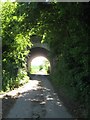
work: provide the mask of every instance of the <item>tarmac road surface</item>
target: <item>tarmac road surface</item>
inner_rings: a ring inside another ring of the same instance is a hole
[[[63,104],[60,100],[57,95],[54,91],[53,87],[48,79],[48,77],[44,75],[32,75],[32,80],[30,80],[30,82],[22,89],[18,98],[12,109],[10,110],[6,118],[36,118],[34,119],[39,118],[73,118],[72,116],[67,110]]]

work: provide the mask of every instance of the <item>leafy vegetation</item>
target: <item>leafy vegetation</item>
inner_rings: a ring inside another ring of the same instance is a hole
[[[46,66],[40,65],[38,66],[31,66],[31,70],[30,73],[33,74],[44,74],[42,75],[46,74],[44,75],[49,74],[47,72],[48,70],[44,67]],[[42,73],[40,73],[41,70]]]
[[[2,88],[4,91],[11,89],[15,89],[13,88],[17,87],[22,84],[28,81],[29,78],[27,77],[26,66],[26,57],[29,51],[27,50],[27,46],[31,46],[31,42],[30,44],[28,33],[29,34],[27,31],[23,32],[20,32],[20,27],[22,24],[22,19],[23,21],[24,12],[21,16],[21,12],[17,13],[17,7],[19,7],[17,3],[5,2],[7,3],[2,3],[2,38],[3,42],[2,47],[3,54],[2,55],[3,71],[3,75]],[[24,33],[27,32],[27,34]]]
[[[51,51],[51,58],[53,58],[54,64],[52,72],[52,80],[58,87],[59,88],[63,87],[67,92],[68,95],[75,100],[79,102],[82,107],[85,111],[85,113],[82,113],[84,117],[90,117],[90,101],[89,103],[90,95],[90,83],[88,67],[88,54],[89,56],[88,47],[89,34],[90,29],[90,25],[89,20],[90,22],[89,14],[90,16],[89,10],[90,8],[88,3],[34,3],[11,3],[7,2],[2,4],[2,32],[3,46],[2,44],[3,52],[3,90],[12,89],[14,85],[18,86],[20,84],[20,80],[24,78],[24,76],[26,76],[26,57],[28,53],[28,49],[31,45],[30,40],[30,36],[34,34],[37,35],[41,36],[42,40],[42,42],[45,42],[49,44]],[[23,75],[22,72],[23,69],[25,72]]]
[[[90,107],[89,109],[90,104],[89,100],[90,92],[90,87],[89,83],[90,83],[89,77],[88,64],[88,57],[89,53],[88,50],[89,30],[90,30],[88,22],[88,12],[85,16],[84,10],[87,8],[89,9],[87,4],[84,5],[79,3],[70,3],[64,4],[58,3],[55,5],[49,7],[50,9],[46,11],[44,11],[45,13],[43,14],[44,16],[42,21],[47,24],[48,31],[45,31],[46,39],[45,37],[45,42],[49,42],[48,43],[50,46],[52,53],[52,54],[55,58],[54,60],[55,66],[52,74],[53,78],[53,82],[59,87],[57,88],[64,87],[64,89],[66,89],[68,95],[76,101],[78,101],[80,104],[80,108],[82,107],[83,110],[87,110],[82,113],[84,117],[89,115]],[[48,19],[43,19],[45,17]],[[53,8],[51,9],[50,7],[51,7]],[[46,17],[45,15],[46,12]],[[82,18],[82,22],[81,20]],[[55,68],[56,66],[56,70]]]

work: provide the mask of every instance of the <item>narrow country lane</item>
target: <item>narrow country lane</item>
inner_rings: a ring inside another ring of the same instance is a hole
[[[50,82],[47,78],[47,76],[41,75],[32,75],[32,80],[30,80],[29,84],[28,82],[20,92],[20,94],[16,102],[13,107],[9,112],[6,118],[72,118],[72,117],[68,112],[66,108],[65,108],[55,92],[54,91],[54,90]]]

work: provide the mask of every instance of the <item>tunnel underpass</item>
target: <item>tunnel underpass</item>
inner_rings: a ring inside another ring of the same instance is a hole
[[[34,63],[36,66],[38,70],[36,73],[33,74],[45,74],[43,75],[48,74],[50,74],[51,70],[51,60],[49,55],[50,51],[44,48],[38,47],[34,47],[33,49],[32,47],[28,56],[27,63],[27,68],[29,73],[32,74],[33,73],[32,68],[33,68],[32,63],[34,60]],[[47,73],[46,74],[45,70],[45,66],[47,70],[46,69]],[[41,61],[42,64],[40,64]],[[46,65],[45,63],[46,61]]]

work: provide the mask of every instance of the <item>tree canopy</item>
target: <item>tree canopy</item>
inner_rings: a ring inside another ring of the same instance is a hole
[[[1,3],[2,5],[1,15],[2,27],[2,38],[3,42],[2,46],[3,52],[2,57],[3,57],[2,61],[3,65],[3,75],[2,88],[4,91],[8,89],[12,89],[17,86],[21,83],[20,81],[27,77],[26,66],[26,58],[29,52],[29,48],[30,48],[32,44],[30,40],[30,37],[35,34],[36,35],[40,36],[42,38],[42,42],[46,42],[50,46],[51,52],[51,57],[54,56],[55,63],[56,69],[53,70],[53,83],[54,81],[57,85],[66,87],[68,90],[72,91],[71,93],[75,99],[80,99],[81,102],[85,104],[86,109],[89,103],[89,99],[90,89],[89,91],[90,83],[88,67],[88,56],[89,54],[88,45],[90,26],[89,20],[90,22],[89,14],[90,16],[89,10],[90,8],[88,3],[78,3],[80,2],[72,3],[57,3],[59,2],[53,3],[48,3],[50,2],[44,3],[39,2],[33,3],[18,2],[11,3],[13,2],[8,2],[4,3]]]

